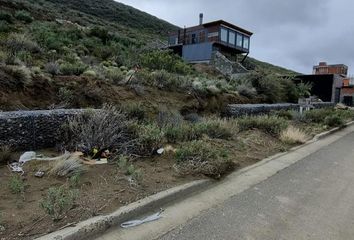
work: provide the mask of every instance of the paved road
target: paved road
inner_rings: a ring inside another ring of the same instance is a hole
[[[264,181],[241,193],[229,199],[220,205],[206,211],[189,221],[183,226],[173,230],[159,239],[163,240],[195,240],[218,240],[223,239],[227,240],[238,239],[256,240],[281,239],[346,239],[354,239],[354,133],[351,133],[307,157]]]

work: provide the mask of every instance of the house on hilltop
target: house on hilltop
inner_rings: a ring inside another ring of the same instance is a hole
[[[250,40],[253,33],[226,21],[220,20],[203,24],[203,14],[200,14],[200,24],[196,26],[185,28],[169,34],[169,48],[182,57],[186,61],[192,63],[208,63],[212,60],[213,56],[216,52],[220,53],[226,57],[239,54],[248,55],[250,51]]]

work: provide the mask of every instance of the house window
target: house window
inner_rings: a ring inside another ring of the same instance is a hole
[[[221,28],[221,41],[226,42],[227,44],[228,40],[228,30],[224,28]]]
[[[236,36],[235,32],[231,31],[229,31],[229,40],[228,38],[229,44],[234,45],[235,45]]]
[[[192,44],[193,44],[197,43],[197,39],[196,34],[192,34]]]
[[[237,47],[243,47],[243,36],[241,34],[237,33],[237,38],[236,43]]]
[[[243,43],[243,48],[245,49],[249,49],[249,37],[244,36]]]
[[[199,34],[199,42],[201,43],[205,42],[205,40],[206,36],[205,31],[201,31]]]

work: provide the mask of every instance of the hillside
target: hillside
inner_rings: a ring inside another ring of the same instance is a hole
[[[249,70],[261,69],[263,70],[272,71],[282,75],[297,75],[300,74],[292,70],[277,66],[266,62],[260,61],[256,59],[248,56],[244,63],[244,66]]]
[[[295,100],[289,98],[287,92],[296,89],[292,83],[281,79],[276,76],[293,73],[288,70],[249,58],[245,63],[247,68],[268,70],[269,77],[262,76],[244,81],[231,82],[223,76],[212,71],[201,71],[183,62],[179,57],[157,49],[167,37],[167,32],[176,29],[174,25],[143,12],[112,0],[80,0],[76,1],[62,0],[38,0],[34,1],[12,0],[0,0],[0,110],[35,109],[67,107],[100,107],[104,102],[120,103],[145,102],[149,107],[154,106],[155,112],[161,105],[173,105],[177,110],[187,112],[211,110],[220,111],[226,103],[282,102]],[[267,92],[259,87],[269,86],[278,91],[270,96],[255,93]],[[164,100],[154,96],[167,96]],[[135,67],[140,65],[139,72]]]

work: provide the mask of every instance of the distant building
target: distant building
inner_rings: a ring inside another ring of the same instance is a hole
[[[297,82],[304,82],[312,84],[312,89],[311,91],[313,95],[319,97],[323,101],[328,101],[336,103],[340,103],[341,102],[349,106],[353,106],[354,94],[354,78],[347,77],[348,73],[348,67],[343,64],[335,64],[329,65],[325,62],[320,62],[319,65],[313,67],[313,75],[303,75],[297,76]]]
[[[203,14],[200,14],[200,25],[181,29],[175,32],[169,34],[169,48],[179,55],[188,62],[208,62],[212,60],[213,53],[219,52],[226,56],[240,54],[248,54],[250,50],[250,39],[253,33],[228,22],[221,20],[207,23],[203,23]]]
[[[354,77],[346,77],[348,78],[344,78],[343,81],[342,91],[341,98],[342,103],[346,104],[348,106],[353,106],[354,104]]]
[[[313,67],[313,74],[317,75],[326,74],[337,74],[345,76],[347,76],[348,72],[348,66],[347,66],[343,64],[339,64],[327,65],[327,63],[325,62],[320,62],[319,65]]]

